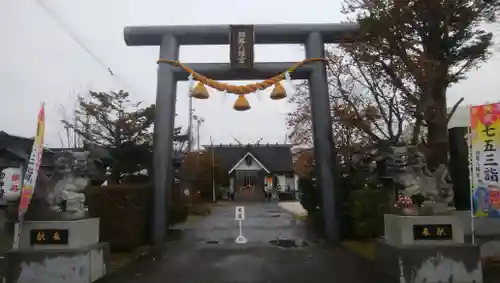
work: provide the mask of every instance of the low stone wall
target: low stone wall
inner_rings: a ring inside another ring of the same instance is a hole
[[[40,283],[86,283],[93,282],[102,277],[106,274],[106,266],[109,256],[109,245],[106,243],[100,243],[85,248],[73,249],[47,250],[26,249],[20,250],[12,250],[0,254],[0,282],[5,283],[31,283],[35,282]]]
[[[474,219],[475,239],[475,243],[481,245],[481,258],[487,258],[489,257],[500,258],[500,218],[478,217]],[[472,233],[471,216],[470,211],[455,211],[454,215],[460,219],[463,224],[464,230],[466,237],[466,242],[472,243]]]
[[[475,235],[481,237],[481,236],[486,237],[497,237],[500,241],[500,218],[476,217],[474,220]],[[454,214],[457,217],[462,221],[464,229],[464,233],[467,235],[472,235],[471,215],[470,211],[455,211]]]
[[[378,271],[391,277],[395,282],[430,283],[455,282],[466,283],[478,283],[483,282],[482,267],[480,256],[480,247],[476,245],[461,245],[463,244],[441,246],[431,245],[413,245],[395,246],[386,244],[384,241],[378,241],[376,249],[377,267]]]

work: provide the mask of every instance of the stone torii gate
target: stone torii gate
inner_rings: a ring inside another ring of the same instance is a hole
[[[339,241],[338,212],[336,206],[337,175],[338,171],[333,139],[327,78],[324,62],[317,61],[306,65],[291,74],[291,79],[308,79],[310,92],[314,145],[314,153],[318,180],[317,184],[321,188],[326,235],[329,241]],[[187,81],[189,75],[183,69],[166,64],[159,64],[158,71],[156,106],[156,118],[154,126],[154,152],[153,156],[154,168],[152,242],[158,244],[164,243],[168,218],[167,213],[166,200],[172,190],[173,170],[172,160],[173,154],[172,142],[174,126],[177,81]],[[217,25],[215,26],[149,26],[127,27],[123,30],[125,41],[128,46],[160,46],[160,59],[178,60],[180,45],[230,45],[230,25]],[[324,44],[338,43],[347,38],[351,38],[358,28],[356,24],[287,24],[285,25],[257,25],[253,26],[255,44],[305,44],[306,58],[325,58]],[[246,69],[235,69],[228,63],[200,63],[186,64],[193,70],[215,80],[244,80],[267,79],[286,70],[295,63],[277,62],[257,63]]]

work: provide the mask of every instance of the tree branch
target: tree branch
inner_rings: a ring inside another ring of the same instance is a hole
[[[463,97],[459,99],[460,100],[456,102],[450,111],[447,117],[447,119],[446,123],[448,124],[454,114],[458,108],[460,104],[464,101],[464,97]]]

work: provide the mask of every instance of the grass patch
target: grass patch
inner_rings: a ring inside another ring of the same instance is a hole
[[[489,258],[483,259],[483,281],[486,282],[498,282],[498,278],[500,278],[500,258],[498,257],[491,257]]]
[[[167,242],[173,242],[178,241],[182,238],[183,234],[183,230],[173,229],[168,229],[167,236]]]
[[[199,203],[193,203],[190,208],[190,213],[191,215],[204,216],[209,215],[211,212],[213,205],[212,203],[201,202]]]
[[[122,268],[131,263],[137,258],[134,254],[133,252],[114,252],[110,254],[110,256],[108,264],[108,268],[107,272],[112,273]]]
[[[500,256],[497,256],[493,257],[487,257],[483,259],[482,260],[485,266],[488,266],[500,268]]]
[[[145,253],[146,253],[149,248],[149,246],[142,246],[130,252],[112,252],[109,259],[108,266],[108,273],[112,273],[127,266],[132,263]]]
[[[375,260],[376,257],[375,252],[375,242],[371,241],[346,241],[342,243],[342,247],[343,246],[352,252],[353,252],[369,260]]]

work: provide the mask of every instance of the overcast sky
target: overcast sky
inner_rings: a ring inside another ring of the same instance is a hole
[[[61,145],[58,133],[62,134],[60,121],[63,117],[61,106],[70,111],[78,93],[85,94],[88,90],[105,91],[113,89],[125,89],[131,92],[133,100],[154,103],[156,91],[156,61],[158,57],[158,47],[127,47],[123,39],[123,27],[130,25],[183,25],[228,24],[315,23],[327,23],[343,21],[340,11],[340,0],[300,0],[278,1],[261,0],[241,1],[215,0],[185,0],[181,1],[149,0],[41,0],[44,6],[64,23],[64,28],[68,29],[94,54],[104,63],[99,63],[80,46],[33,0],[0,0],[0,107],[0,129],[12,134],[24,136],[33,136],[36,128],[36,115],[41,102],[46,101],[46,141],[49,146],[57,147]],[[231,108],[236,96],[225,97],[212,90],[210,100],[194,101],[195,112],[206,120],[200,130],[202,144],[207,144],[211,135],[215,143],[235,143],[233,137],[245,143],[258,141],[262,136],[264,143],[284,142],[286,134],[285,114],[294,108],[285,101],[270,101],[267,91],[248,98],[253,108],[245,112],[236,112]],[[453,87],[449,92],[449,105],[465,96],[465,104],[477,104],[498,100],[500,87],[498,76],[500,68],[500,56],[495,56],[480,69],[469,73],[468,79]],[[227,46],[203,47],[182,47],[180,58],[182,62],[228,62],[229,52]],[[300,61],[304,56],[303,48],[298,45],[284,46],[256,46],[256,61]],[[176,125],[187,126],[187,83],[179,83]],[[105,68],[111,68],[117,76],[111,77]]]

